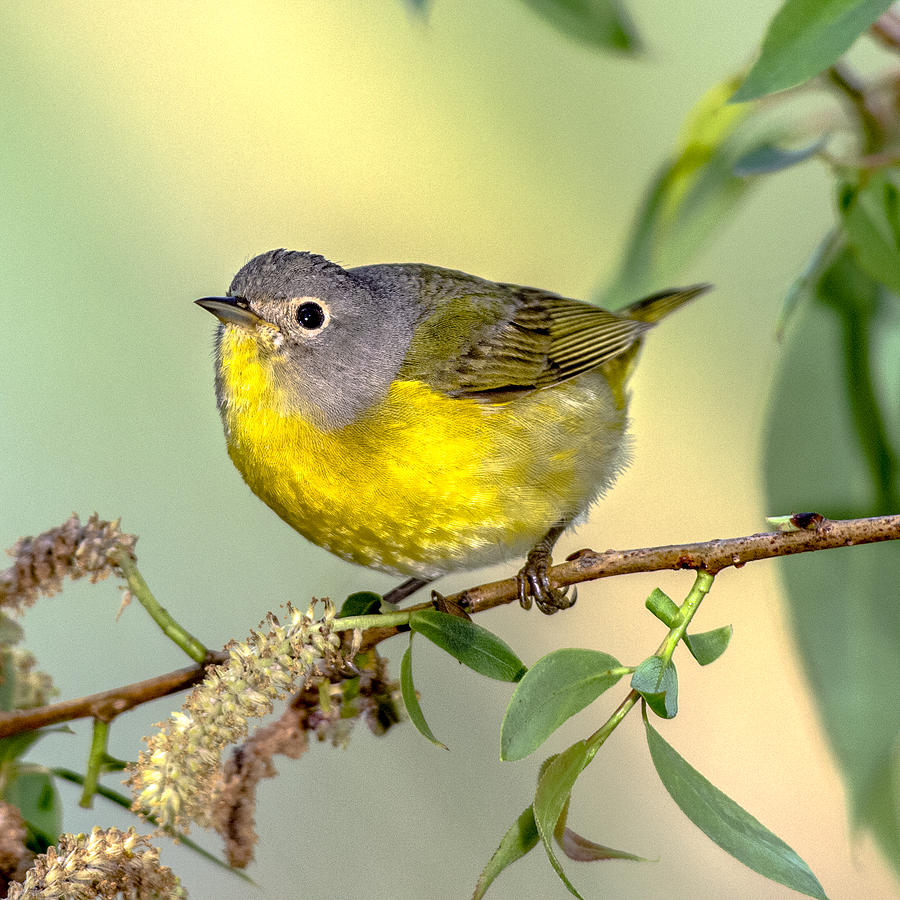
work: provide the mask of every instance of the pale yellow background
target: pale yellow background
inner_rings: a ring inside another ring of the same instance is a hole
[[[702,91],[740,66],[751,54],[776,3],[632,1],[629,5],[650,49],[639,61],[596,54],[566,40],[514,0],[434,0],[428,21],[417,20],[399,0],[273,3],[4,3],[0,33],[2,243],[0,247],[0,544],[96,510],[140,534],[140,567],[162,601],[211,647],[242,635],[278,604],[391,584],[307,545],[249,493],[226,457],[212,393],[211,319],[190,301],[225,289],[233,272],[253,254],[277,246],[315,250],[346,264],[421,260],[586,297],[611,273],[644,185],[674,142],[679,123]],[[815,164],[768,180],[685,273],[684,281],[711,280],[718,290],[671,320],[650,338],[634,386],[635,463],[587,524],[560,548],[634,546],[729,536],[761,529],[760,430],[778,350],[772,327],[782,296],[830,221],[825,177]],[[436,750],[405,725],[379,741],[360,728],[345,752],[318,745],[300,762],[278,761],[280,776],[260,790],[258,863],[250,869],[263,897],[465,898],[506,827],[529,801],[539,760],[500,764],[497,731],[510,686],[486,681],[420,645],[416,678],[431,725],[453,752]],[[889,897],[897,890],[868,842],[854,843],[845,824],[844,794],[790,647],[776,571],[790,560],[724,573],[704,607],[701,625],[735,624],[734,644],[718,664],[702,671],[680,653],[681,713],[659,729],[681,753],[801,853],[833,898]],[[568,866],[586,897],[793,897],[737,864],[692,827],[670,801],[651,769],[638,717],[631,716],[577,785],[571,821],[578,831],[659,861]],[[113,623],[119,593],[108,584],[73,586],[27,613],[29,642],[68,698],[185,664],[137,607]],[[510,607],[484,617],[530,663],[558,646],[593,646],[634,664],[656,647],[662,630],[641,605],[656,584],[679,598],[691,584],[687,574],[619,579],[584,587],[576,609],[551,620]],[[167,843],[163,854],[196,898],[247,896],[246,885]],[[537,851],[503,875],[490,895],[498,900],[568,896]],[[141,736],[174,705],[168,700],[128,715],[114,725],[111,752],[133,758]],[[82,768],[88,749],[84,724],[75,735],[49,737],[31,753],[36,760]],[[92,812],[76,809],[76,791],[63,788],[68,830],[131,821],[101,799]],[[553,753],[589,731],[624,690],[569,724],[546,745]],[[443,583],[449,589],[502,574],[497,570]],[[404,649],[400,640],[383,648],[396,663]]]

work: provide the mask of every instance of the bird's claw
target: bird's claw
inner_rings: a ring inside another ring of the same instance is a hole
[[[570,596],[568,588],[558,589],[552,587],[547,573],[551,565],[552,560],[549,552],[543,549],[536,549],[529,552],[526,563],[517,575],[517,597],[522,608],[526,610],[531,609],[532,599],[536,602],[538,608],[543,614],[551,615],[562,609],[569,609],[577,600],[577,589],[573,589]]]

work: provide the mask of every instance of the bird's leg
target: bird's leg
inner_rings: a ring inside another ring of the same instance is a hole
[[[415,577],[411,577],[383,595],[383,600],[388,603],[397,604],[432,581],[434,579],[426,579]]]
[[[558,539],[569,523],[561,521],[549,529],[547,533],[528,553],[525,565],[517,575],[518,598],[521,606],[530,610],[532,599],[536,601],[538,607],[543,613],[550,615],[562,609],[570,608],[577,600],[577,589],[569,596],[566,589],[561,590],[552,588],[547,573],[552,563],[551,554]]]

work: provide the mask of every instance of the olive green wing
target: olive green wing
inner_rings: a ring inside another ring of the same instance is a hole
[[[618,314],[578,301],[537,289],[491,282],[462,273],[430,266],[379,266],[379,279],[395,280],[395,290],[415,290],[421,314],[400,376],[420,380],[449,396],[477,398],[488,402],[500,402],[574,378],[630,351],[656,320],[700,292],[703,286],[658,294],[637,303]]]

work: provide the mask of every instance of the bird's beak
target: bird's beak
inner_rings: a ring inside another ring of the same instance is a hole
[[[222,322],[237,325],[246,329],[251,329],[265,320],[252,311],[244,298],[226,297],[207,297],[196,300],[195,303],[215,316]]]

